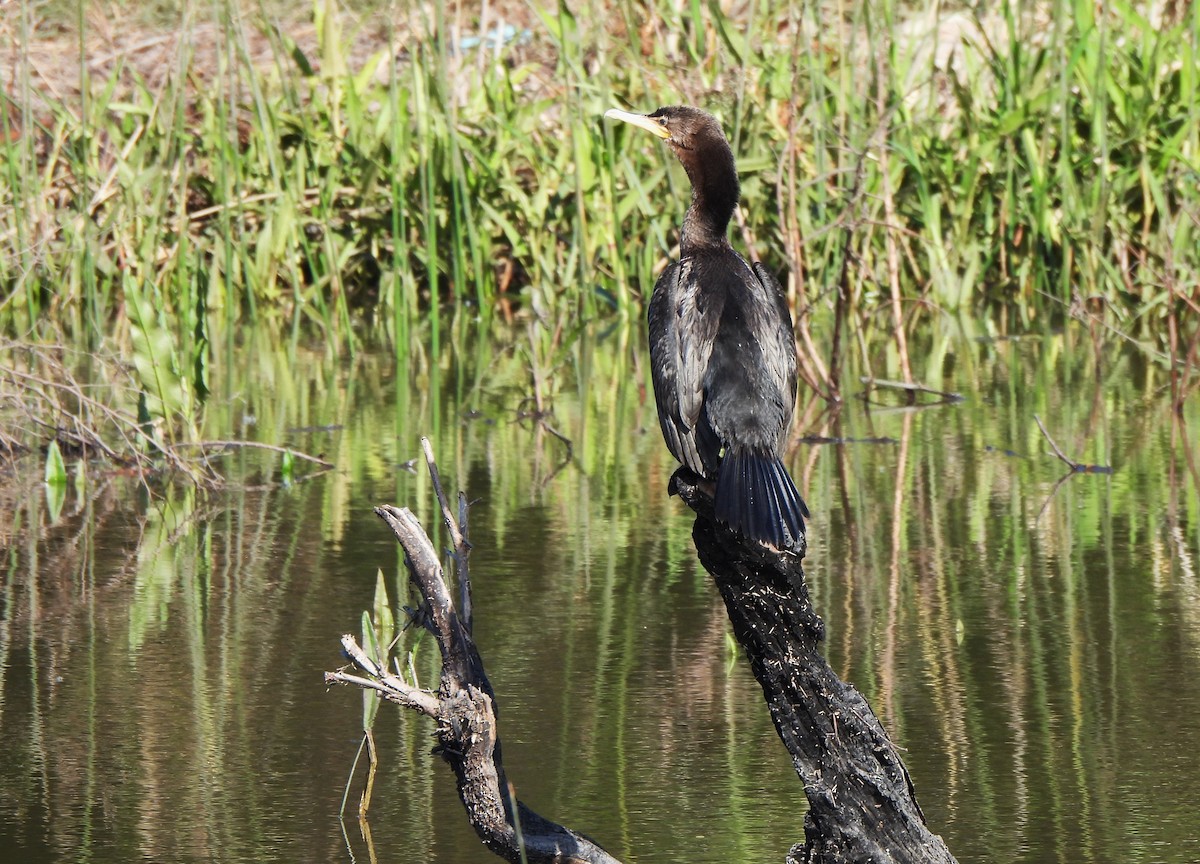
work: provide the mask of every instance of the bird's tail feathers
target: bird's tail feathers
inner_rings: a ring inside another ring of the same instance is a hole
[[[776,455],[763,455],[736,447],[727,449],[720,467],[715,498],[715,516],[742,535],[782,550],[794,548],[804,534],[804,518],[810,514],[781,460]]]

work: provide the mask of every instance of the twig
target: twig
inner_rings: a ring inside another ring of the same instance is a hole
[[[353,684],[363,688],[376,690],[386,699],[416,710],[430,717],[438,717],[439,701],[436,695],[416,688],[379,666],[360,648],[352,635],[346,634],[341,638],[343,648],[352,661],[372,677],[364,677],[340,671],[325,673],[325,684]]]
[[[290,454],[294,457],[317,465],[326,470],[333,469],[335,465],[318,457],[312,456],[296,449],[260,442],[241,440],[217,440],[215,441],[181,442],[172,445],[176,448],[227,449],[249,448],[266,450],[283,454]]]
[[[1039,416],[1035,414],[1034,418],[1042,433],[1052,448],[1056,456],[1062,461],[1070,467],[1072,471],[1079,471],[1083,467],[1078,463],[1066,456],[1049,433]]]
[[[941,391],[923,384],[909,381],[895,381],[880,379],[864,376],[859,379],[868,389],[875,388],[895,389],[907,392],[910,404],[915,403],[916,394],[921,393],[935,395],[940,397],[940,402],[931,404],[951,403],[965,401],[965,397],[959,393],[951,391]]]
[[[877,86],[876,109],[879,116],[879,124],[877,128],[879,172],[883,187],[882,192],[886,223],[896,222],[896,211],[891,181],[890,156],[888,133],[892,113],[888,105],[888,90],[892,85],[892,78],[888,64],[888,52],[880,51],[876,53],[876,82]],[[901,301],[900,276],[900,258],[894,233],[886,228],[884,234],[888,277],[895,331],[894,333],[903,376],[906,382],[913,381],[905,331]]]
[[[830,355],[828,384],[831,398],[835,401],[842,402],[840,381],[842,333],[849,303],[850,281],[850,264],[854,234],[858,227],[857,222],[847,219],[841,251],[841,260],[838,275],[833,337]],[[849,199],[849,208],[853,208],[857,212],[862,205],[859,199],[865,174],[866,149],[859,152]]]
[[[444,523],[451,536],[452,541],[457,547],[462,541],[462,537],[455,519],[450,509],[448,500],[442,484],[430,441],[427,437],[422,437],[420,441]]]
[[[421,437],[421,443],[437,500],[442,513],[443,520],[453,545],[452,556],[455,562],[456,573],[459,589],[463,623],[469,633],[472,626],[469,571],[468,562],[471,547],[465,533],[467,506],[462,492],[459,493],[459,520],[456,520],[450,508],[449,501],[442,484],[430,441],[425,437]]]
[[[1077,462],[1066,456],[1051,436],[1040,418],[1035,413],[1034,418],[1043,435],[1049,443],[1057,457],[1070,467],[1071,471],[1077,473],[1096,473],[1111,474],[1113,469],[1109,466],[1097,465]]]
[[[468,631],[473,633],[473,604],[471,594],[471,586],[466,558],[470,551],[469,532],[468,527],[469,506],[465,492],[460,490],[458,494],[458,520],[465,547],[458,576],[459,577],[460,600],[462,616]]]
[[[807,435],[799,438],[797,442],[812,445],[820,445],[824,444],[833,445],[859,444],[876,445],[894,445],[898,443],[897,439],[885,436],[864,437],[846,436],[837,436]]]

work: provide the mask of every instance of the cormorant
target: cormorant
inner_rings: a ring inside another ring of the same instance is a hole
[[[733,153],[716,119],[705,112],[690,106],[671,106],[643,115],[612,109],[604,116],[633,124],[664,140],[684,166],[693,190],[680,235],[680,261],[671,264],[655,283],[648,314],[653,384],[662,432],[672,454],[694,472],[715,482],[715,516],[740,534],[782,550],[794,548],[802,537],[808,510],[780,458],[796,400],[796,356],[791,317],[781,285],[761,263],[750,264],[731,247],[726,232],[740,193]]]

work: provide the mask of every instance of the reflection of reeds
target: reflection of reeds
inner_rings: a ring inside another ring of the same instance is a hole
[[[809,548],[815,601],[828,620],[831,648],[847,675],[880,706],[889,705],[889,725],[903,747],[927,813],[964,813],[988,839],[978,846],[971,836],[950,844],[958,853],[1037,861],[1045,854],[1061,854],[1072,860],[1111,860],[1102,849],[1119,835],[1120,769],[1136,765],[1129,739],[1154,734],[1154,709],[1128,701],[1148,637],[1151,669],[1174,668],[1159,639],[1136,624],[1136,606],[1150,602],[1178,610],[1159,622],[1196,649],[1200,637],[1191,608],[1187,565],[1200,538],[1160,522],[1170,512],[1188,526],[1197,513],[1193,442],[1171,428],[1167,369],[1138,365],[1136,352],[1094,352],[1088,333],[1028,342],[952,344],[957,363],[983,384],[965,404],[900,415],[843,410],[835,436],[847,443],[821,446],[804,481],[812,499],[841,497]],[[1071,476],[1048,503],[1045,499],[1059,474],[1033,419],[1034,413],[1054,418],[1071,451],[1113,464],[1115,474]],[[901,447],[860,443],[876,436],[896,438]],[[901,578],[886,578],[898,553]],[[1139,831],[1169,831],[1142,821]],[[920,339],[912,357],[926,356]]]
[[[663,861],[705,832],[713,860],[768,860],[800,822],[801,795],[742,660],[725,647],[721,605],[694,563],[690,517],[664,490],[673,465],[660,440],[646,378],[640,321],[607,333],[587,328],[553,346],[543,405],[573,445],[573,463],[556,474],[564,446],[519,412],[533,385],[523,351],[528,330],[448,317],[437,354],[424,327],[399,369],[393,352],[361,351],[345,362],[302,339],[287,357],[265,329],[214,340],[213,397],[197,421],[205,438],[241,431],[323,454],[338,467],[318,481],[277,491],[234,488],[216,496],[175,487],[140,503],[126,478],[92,471],[80,490],[71,484],[57,522],[47,511],[40,486],[0,486],[0,721],[11,746],[0,768],[0,814],[32,801],[48,801],[53,839],[71,857],[80,843],[99,851],[101,824],[127,827],[146,858],[171,859],[181,849],[210,849],[219,857],[267,858],[280,841],[334,860],[345,843],[332,823],[360,725],[358,701],[325,696],[310,675],[330,663],[330,642],[370,604],[374,572],[383,565],[390,593],[407,602],[391,542],[374,539],[364,501],[412,503],[427,526],[437,525],[426,478],[402,469],[431,429],[448,485],[472,496],[476,632],[506,706],[505,753],[518,789],[579,826]],[[814,511],[808,567],[836,666],[888,714],[928,816],[963,859],[1113,861],[1106,849],[1163,848],[1195,827],[1192,806],[1153,799],[1141,781],[1182,785],[1200,769],[1194,750],[1163,745],[1195,734],[1200,622],[1195,610],[1200,488],[1195,465],[1199,403],[1172,421],[1167,372],[1128,350],[1098,358],[1087,334],[1074,330],[1037,340],[971,340],[947,329],[912,334],[914,377],[971,394],[966,402],[914,412],[879,411],[854,401],[803,428],[845,443],[796,446],[790,456]],[[403,841],[425,859],[472,860],[476,847],[434,759],[422,724],[383,710],[376,727],[382,760],[370,825],[378,849]],[[1049,417],[1071,452],[1112,462],[1113,476],[1073,476],[1036,518],[1059,471],[1031,417]],[[424,643],[415,658],[421,680],[430,681],[437,659]],[[866,342],[876,372],[893,375],[886,349]],[[263,466],[245,454],[229,454],[229,465],[253,477]]]

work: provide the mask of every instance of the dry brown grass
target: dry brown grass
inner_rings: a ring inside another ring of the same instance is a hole
[[[84,72],[94,88],[115,79],[118,96],[139,86],[158,92],[180,66],[180,52],[188,52],[187,81],[192,88],[204,88],[216,75],[230,49],[230,26],[237,27],[247,51],[238,61],[267,74],[281,63],[270,35],[271,29],[287,35],[319,71],[321,52],[311,6],[282,4],[265,19],[258,4],[243,2],[232,5],[228,21],[213,20],[211,14],[179,15],[168,18],[148,7],[140,12],[102,3],[88,4],[81,29],[77,19],[43,3],[8,0],[0,19],[0,68],[5,92],[14,108],[20,103],[18,89],[26,71],[37,110],[46,110],[48,98],[59,104],[78,104]],[[412,40],[430,39],[434,14],[431,3],[402,3],[357,10],[335,7],[344,39],[343,53],[353,71],[392,43],[398,46],[401,59]],[[449,3],[450,44],[455,44],[460,34],[474,34],[482,22],[489,28],[510,24],[521,30],[533,29],[536,19],[525,2],[473,0]]]

